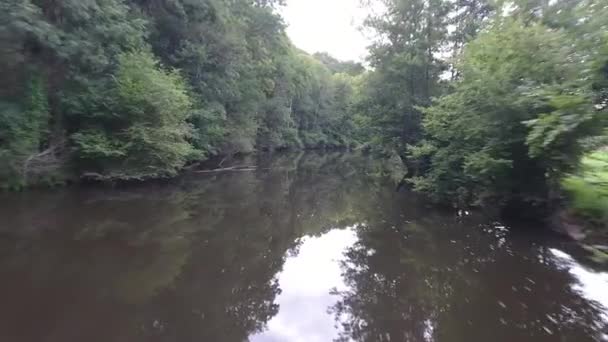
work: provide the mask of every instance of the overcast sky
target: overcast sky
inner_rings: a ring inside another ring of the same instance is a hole
[[[287,25],[287,33],[296,46],[310,53],[320,52],[324,51],[341,60],[348,60],[363,61],[366,55],[366,48],[369,44],[369,40],[358,29],[365,16],[365,11],[359,5],[359,0],[287,0],[285,8],[281,11]]]

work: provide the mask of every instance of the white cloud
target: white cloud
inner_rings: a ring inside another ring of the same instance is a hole
[[[343,230],[333,230],[320,237],[306,237],[300,247],[298,255],[287,259],[283,269],[278,278],[282,293],[276,298],[280,308],[279,314],[271,319],[267,326],[267,330],[260,334],[249,337],[251,342],[277,342],[282,341],[305,342],[318,342],[331,341],[338,337],[338,332],[334,326],[335,318],[327,312],[328,308],[334,305],[338,298],[330,293],[333,288],[344,290],[348,289],[342,278],[340,266],[340,260],[344,260],[344,253],[346,249],[357,241],[355,229],[353,227]]]
[[[359,0],[288,0],[281,13],[288,26],[287,33],[296,46],[310,53],[321,52],[327,52],[336,58],[343,60],[363,61],[366,56],[366,49],[371,41],[358,29],[366,16],[366,10],[360,7]]]

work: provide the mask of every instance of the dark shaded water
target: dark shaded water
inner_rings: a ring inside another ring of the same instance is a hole
[[[260,158],[258,171],[187,175],[168,184],[151,184],[123,189],[77,188],[0,196],[0,342],[227,341],[481,341],[608,341],[608,273],[583,263],[576,246],[554,236],[517,227],[508,227],[473,216],[435,210],[413,194],[394,192],[394,187],[371,175],[379,170],[372,159],[348,154],[307,154]]]

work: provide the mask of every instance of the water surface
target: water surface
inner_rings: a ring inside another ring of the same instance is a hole
[[[308,153],[258,157],[235,162],[244,165],[257,165],[257,170],[217,173],[191,173],[170,182],[115,188],[85,187],[0,195],[0,341],[22,342],[203,341],[467,341],[608,341],[608,272],[585,261],[577,245],[532,227],[510,226],[475,215],[437,210],[412,193],[397,193],[393,185],[377,176],[381,169],[372,158],[340,153]]]

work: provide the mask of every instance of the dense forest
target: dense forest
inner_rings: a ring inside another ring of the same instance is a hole
[[[370,50],[371,71],[367,74],[360,107],[368,121],[369,138],[397,151],[409,168],[408,182],[416,189],[442,202],[482,205],[487,204],[516,210],[553,212],[564,203],[563,178],[586,167],[580,160],[589,151],[605,149],[606,142],[604,138],[608,105],[608,2],[595,0],[441,1],[383,0],[387,11],[380,16],[368,18],[367,25],[380,35]],[[583,214],[605,221],[606,199],[598,190],[608,187],[608,171],[605,164],[597,165],[591,172],[596,176],[580,184],[570,181],[566,187],[574,193],[575,207],[584,208]]]
[[[173,176],[186,164],[213,155],[285,148],[306,148],[351,146],[354,128],[350,117],[354,78],[365,70],[360,64],[342,63],[326,55],[311,56],[293,46],[285,35],[283,22],[276,13],[277,1],[226,1],[212,0],[190,1],[97,0],[33,1],[9,0],[1,3],[2,69],[0,132],[2,169],[1,178],[6,187],[19,187],[42,183],[51,184],[81,177],[104,179],[140,179]]]
[[[584,213],[606,221],[602,208],[608,208],[605,197],[588,191],[608,186],[608,165],[583,162],[603,151],[608,143],[604,138],[608,108],[608,2],[597,0],[364,0],[361,5],[379,8],[365,20],[364,29],[375,34],[366,65],[350,61],[340,61],[323,52],[312,55],[298,49],[288,39],[280,13],[281,0],[5,0],[0,5],[0,183],[4,188],[19,189],[30,186],[61,184],[79,179],[110,180],[139,180],[174,176],[187,165],[213,156],[285,149],[359,148],[399,158],[409,170],[403,182],[434,199],[459,205],[491,205],[548,209],[562,204],[566,188]],[[585,171],[594,175],[592,184],[586,183]]]

